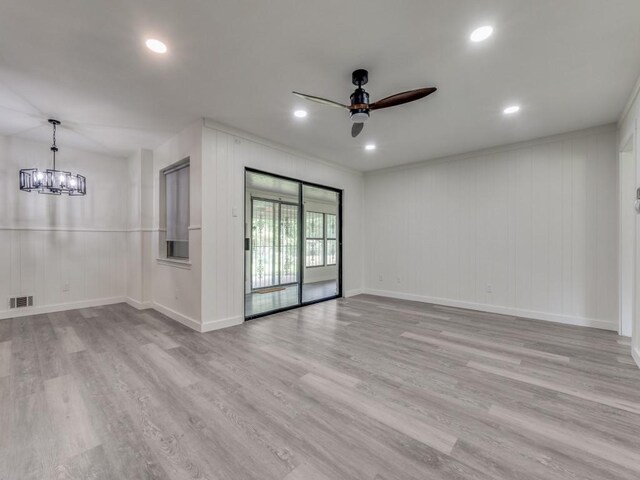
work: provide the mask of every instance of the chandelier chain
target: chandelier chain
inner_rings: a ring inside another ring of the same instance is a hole
[[[53,123],[53,143],[52,147],[53,157],[53,168],[54,172],[56,168],[56,153],[57,149],[56,142],[56,125],[57,124]]]

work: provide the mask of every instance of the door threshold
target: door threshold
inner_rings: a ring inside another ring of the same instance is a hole
[[[253,315],[245,316],[245,321],[252,320],[276,314],[305,307],[324,302],[338,299],[343,297],[339,295],[335,295],[335,296],[324,298],[303,303],[277,309]]]

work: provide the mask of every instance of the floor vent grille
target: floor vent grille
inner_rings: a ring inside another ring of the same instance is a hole
[[[21,297],[14,297],[10,298],[10,309],[29,307],[33,306],[33,296],[23,296]]]

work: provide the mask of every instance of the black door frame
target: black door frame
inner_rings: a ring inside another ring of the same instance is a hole
[[[244,178],[244,193],[243,226],[244,230],[243,234],[245,246],[244,253],[244,275],[246,276],[247,269],[246,240],[246,227],[247,223],[246,212],[246,183],[247,173],[255,173],[298,183],[298,198],[299,204],[298,215],[300,228],[298,229],[300,249],[299,262],[299,268],[300,276],[298,292],[298,304],[247,316],[246,311],[246,302],[243,302],[244,316],[245,320],[251,320],[281,312],[299,308],[310,305],[340,298],[343,296],[343,264],[342,260],[343,230],[342,213],[343,190],[337,188],[297,179],[249,167],[245,167]],[[304,282],[304,219],[303,186],[315,187],[335,192],[338,198],[338,291],[336,295],[315,300],[303,302],[302,295],[302,290]],[[245,291],[246,287],[246,277],[243,282],[243,295],[246,295]]]

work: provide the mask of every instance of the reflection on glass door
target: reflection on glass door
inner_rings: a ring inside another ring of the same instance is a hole
[[[253,171],[247,170],[245,180],[246,189],[245,196],[245,317],[250,318],[279,310],[338,296],[340,292],[340,191],[308,185],[302,182]]]

